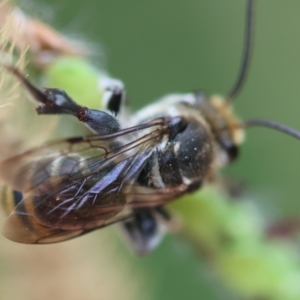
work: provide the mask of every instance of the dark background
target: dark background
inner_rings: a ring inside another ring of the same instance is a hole
[[[103,1],[46,0],[25,3],[27,11],[51,24],[65,34],[83,39],[90,43],[94,53],[94,61],[98,66],[102,66],[114,76],[123,80],[126,85],[132,107],[136,109],[170,92],[188,92],[199,88],[208,93],[226,94],[234,82],[240,62],[243,40],[245,1],[235,0],[220,1],[214,0],[196,0],[179,1],[155,0],[149,1],[117,0]],[[94,233],[89,236],[67,243],[72,255],[81,260],[78,268],[96,280],[81,281],[87,290],[91,289],[90,297],[85,299],[200,299],[233,299],[229,292],[224,293],[211,272],[189,246],[171,237],[150,257],[141,259],[128,255],[122,244],[115,240],[115,250],[108,260],[116,263],[103,269],[97,259],[104,255],[101,248],[106,242],[97,243],[101,233]],[[236,110],[243,119],[258,117],[272,119],[300,129],[300,2],[296,0],[285,1],[275,0],[259,1],[256,11],[255,47],[249,77],[242,92],[235,101]],[[248,131],[246,143],[242,146],[240,159],[224,171],[232,177],[246,181],[249,191],[265,217],[280,218],[300,215],[300,141],[270,130],[256,128]],[[7,267],[10,271],[5,286],[7,290],[14,285],[18,268],[23,260],[20,256],[23,252],[41,251],[41,257],[46,259],[52,252],[44,249],[38,250],[14,244],[1,238],[1,243],[8,249],[3,252],[3,261],[11,259],[11,254],[19,257]],[[114,275],[110,277],[112,267],[117,271],[124,262],[127,267],[120,279],[124,284],[114,286]],[[111,286],[111,290],[121,289],[115,296],[101,296],[102,285]],[[130,281],[139,290],[136,295],[129,297],[126,281]],[[35,299],[34,286],[22,294],[22,299]],[[28,276],[26,267],[17,282],[23,286]],[[47,267],[33,273],[31,280],[38,280],[39,274],[47,272]],[[67,275],[60,281],[65,283],[65,290],[73,289]],[[60,266],[59,260],[64,259],[69,250],[65,254],[52,259]],[[62,298],[53,286],[55,296],[59,299],[68,299],[68,293]],[[78,255],[75,247],[86,251]],[[107,278],[101,282],[96,278]],[[40,283],[41,290],[44,283]]]

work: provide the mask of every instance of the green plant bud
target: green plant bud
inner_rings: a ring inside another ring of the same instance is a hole
[[[81,105],[87,106],[91,108],[97,109],[101,108],[103,93],[99,86],[99,80],[102,74],[87,61],[82,58],[68,57],[59,57],[53,61],[44,72],[46,79],[46,85],[50,87],[58,87],[64,89],[75,101]]]

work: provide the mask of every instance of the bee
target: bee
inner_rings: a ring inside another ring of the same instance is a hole
[[[243,141],[244,129],[251,126],[263,126],[275,129],[300,139],[300,132],[274,121],[255,119],[244,121],[238,119],[232,109],[231,103],[240,91],[244,83],[248,72],[252,47],[253,15],[254,0],[247,0],[245,43],[241,67],[236,81],[227,97],[207,96],[201,92],[169,95],[131,115],[125,111],[126,91],[120,82],[108,80],[105,85],[106,101],[104,110],[91,109],[77,104],[65,91],[58,88],[50,88],[38,89],[14,66],[4,66],[20,80],[39,105],[36,109],[39,115],[70,115],[76,118],[90,129],[91,135],[68,138],[51,142],[0,162],[0,177],[13,191],[10,197],[4,197],[6,210],[10,213],[4,225],[3,234],[8,238],[16,242],[32,244],[43,244],[59,242],[83,235],[92,231],[118,222],[137,253],[142,254],[150,252],[159,242],[171,217],[165,205],[185,194],[194,192],[207,183],[216,179],[216,175],[221,168],[235,161],[238,157],[239,147]]]

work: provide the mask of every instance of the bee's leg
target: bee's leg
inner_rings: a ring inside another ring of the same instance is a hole
[[[165,221],[169,221],[171,220],[171,216],[169,212],[165,207],[161,206],[158,206],[154,208],[157,213],[159,214],[160,218],[164,220]]]
[[[47,88],[40,90],[37,88],[28,80],[14,67],[6,66],[13,74],[19,78],[36,101],[37,101],[43,104],[36,108],[38,114],[68,114],[76,117],[93,131],[96,133],[103,135],[117,132],[120,128],[119,122],[111,115],[103,111],[91,109],[80,105],[70,98],[64,90],[53,88]],[[112,103],[111,106],[115,109],[117,109],[117,105]],[[117,98],[115,95],[113,98]],[[117,103],[117,100],[114,101]]]
[[[127,239],[135,252],[140,255],[145,255],[151,252],[155,248],[159,245],[166,231],[165,221],[168,221],[170,217],[163,207],[157,208],[139,209],[135,209],[133,218],[127,220],[121,223],[120,223],[122,231],[124,232]]]
[[[126,100],[126,95],[123,84],[120,80],[108,78],[102,79],[101,86],[101,87],[104,91],[103,102],[104,107],[108,110],[115,116],[119,115]]]
[[[51,89],[47,88],[42,91],[43,95],[43,105],[36,108],[38,114],[67,114],[72,115],[76,117],[93,131],[97,133],[102,135],[109,134],[116,132],[120,129],[120,125],[117,119],[111,115],[103,111],[94,109],[90,109],[86,107],[79,105],[69,97],[65,91],[60,89]]]

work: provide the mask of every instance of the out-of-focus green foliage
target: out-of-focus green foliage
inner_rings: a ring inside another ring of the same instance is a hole
[[[47,80],[46,85],[50,87],[59,87],[67,91],[70,96],[76,100],[79,104],[87,106],[93,108],[97,109],[101,107],[101,103],[102,93],[99,87],[99,79],[100,73],[93,67],[81,58],[69,57],[59,57],[53,61],[45,71],[44,75],[46,76]]]
[[[265,229],[262,223],[263,217],[248,201],[235,201],[227,197],[215,187],[211,186],[203,189],[191,196],[187,196],[171,205],[182,216],[183,230],[190,238],[203,252],[203,258],[208,260],[223,281],[244,296],[260,297],[264,299],[300,299],[300,290],[299,285],[292,286],[300,277],[300,258],[295,244],[289,241],[271,240],[267,238]]]

